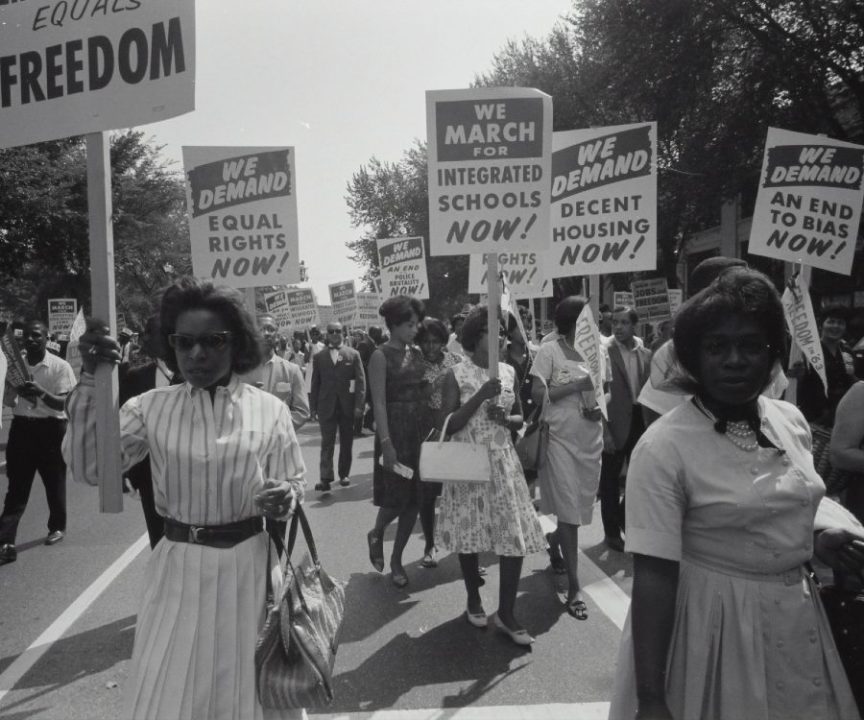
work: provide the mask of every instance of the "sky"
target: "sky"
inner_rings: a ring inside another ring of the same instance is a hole
[[[189,114],[140,128],[164,147],[163,154],[181,169],[183,145],[292,146],[296,149],[300,258],[309,267],[310,281],[320,304],[329,304],[328,284],[360,277],[363,270],[352,261],[345,242],[361,237],[362,229],[352,228],[345,201],[346,187],[353,174],[373,157],[396,163],[417,138],[425,139],[425,90],[467,88],[477,74],[490,70],[493,57],[510,40],[545,37],[573,3],[569,0],[246,0],[198,0],[196,7],[196,110]]]

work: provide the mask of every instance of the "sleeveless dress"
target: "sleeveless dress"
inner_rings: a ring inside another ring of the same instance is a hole
[[[414,470],[413,479],[407,479],[398,474],[384,468],[381,462],[382,449],[377,433],[375,437],[373,479],[373,502],[375,506],[403,510],[418,503],[420,495],[420,483],[418,471],[420,447],[429,424],[426,418],[429,412],[426,397],[425,363],[418,347],[408,346],[403,351],[384,344],[375,351],[384,354],[386,362],[386,401],[389,436],[399,462]]]
[[[502,393],[494,400],[486,400],[463,428],[451,437],[454,442],[488,443],[491,469],[491,483],[446,483],[443,490],[439,518],[435,531],[435,544],[442,549],[455,553],[475,553],[491,551],[500,556],[523,556],[544,550],[546,543],[540,524],[532,505],[522,468],[507,429],[489,420],[486,413],[487,404],[495,402],[509,412],[515,400],[513,388],[515,379],[514,368],[499,362],[499,376],[502,382]],[[466,403],[488,379],[488,371],[467,358],[451,368],[459,387],[461,404]]]

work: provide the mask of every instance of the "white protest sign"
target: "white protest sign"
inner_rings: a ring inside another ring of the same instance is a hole
[[[333,307],[329,305],[317,305],[320,328],[326,328],[331,322],[338,321],[334,313]]]
[[[634,302],[633,293],[630,291],[615,291],[613,294],[613,307],[634,307]]]
[[[815,369],[821,380],[823,389],[827,397],[827,381],[824,357],[819,331],[809,293],[806,289],[802,289],[797,275],[792,277],[789,282],[795,287],[787,287],[782,297],[782,303],[787,326],[795,344],[799,348],[809,364]]]
[[[357,292],[357,326],[366,328],[383,324],[383,320],[378,312],[382,302],[381,295],[376,292]]]
[[[357,314],[357,294],[354,280],[351,280],[342,282],[330,284],[329,289],[333,315],[335,319],[344,324],[353,325]]]
[[[674,317],[683,302],[683,290],[679,289],[670,289],[667,290],[670,308],[670,314]]]
[[[508,290],[514,298],[553,297],[552,281],[547,278],[547,257],[545,253],[523,251],[523,252],[498,253],[498,270],[504,277]],[[469,283],[468,292],[482,294],[487,292],[487,271],[488,263],[486,254],[471,254],[469,264]]]
[[[430,255],[452,255],[519,250],[544,250],[550,247],[549,220],[550,167],[552,128],[552,98],[538,90],[522,88],[474,88],[466,90],[427,91],[428,190],[430,215]]]
[[[268,314],[272,316],[276,323],[278,329],[282,332],[290,332],[292,327],[292,322],[291,311],[288,302],[287,293],[285,289],[281,289],[274,292],[264,293],[264,301]]]
[[[237,288],[283,285],[300,281],[295,160],[293,147],[183,147],[193,271],[196,276]]]
[[[194,110],[195,66],[195,0],[115,0],[111,2],[12,2],[1,0],[0,11],[0,149],[160,121]]]
[[[551,229],[553,244],[551,267],[552,278],[643,270],[655,270],[657,261],[657,209],[656,122],[558,132],[553,136]]]
[[[603,384],[606,379],[605,351],[602,344],[601,336],[589,303],[585,303],[576,323],[573,347],[581,356],[587,365],[598,405],[604,418],[608,419],[608,415]]]
[[[667,319],[671,317],[667,280],[662,278],[634,281],[631,285],[633,296],[633,306],[642,322],[653,322]]]
[[[826,138],[769,127],[759,187],[750,233],[749,252],[815,267],[846,275],[851,274],[864,191],[864,146]]]
[[[423,237],[405,237],[399,238],[377,239],[380,275],[383,296],[387,298],[399,295],[409,295],[421,299],[429,299],[429,287]]]
[[[320,325],[318,307],[314,292],[311,288],[286,288],[285,292],[290,314],[292,327],[297,330],[308,331],[311,327]]]
[[[78,311],[77,304],[77,300],[73,298],[57,298],[48,300],[48,324],[49,333],[56,334],[64,339],[70,332]]]

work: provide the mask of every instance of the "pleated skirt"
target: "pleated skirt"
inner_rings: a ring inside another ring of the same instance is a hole
[[[858,720],[859,715],[817,591],[801,568],[763,578],[735,576],[685,562],[681,563],[674,627],[667,660],[666,700],[674,720],[794,720]],[[610,710],[609,720],[633,720],[637,706],[635,668],[630,618],[628,614],[620,648],[616,678]]]
[[[295,719],[306,717],[303,710],[275,711],[262,709],[257,697],[254,658],[257,634],[264,621],[267,561],[267,534],[260,533],[230,549],[219,549],[163,539],[154,550],[148,562],[137,622],[133,655],[125,693],[125,717],[137,720],[261,720],[273,718]]]

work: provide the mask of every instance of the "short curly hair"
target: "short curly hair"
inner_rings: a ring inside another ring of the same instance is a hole
[[[449,339],[449,333],[445,324],[439,319],[432,317],[425,317],[419,327],[417,335],[414,342],[419,345],[428,337],[433,338],[446,345]]]
[[[418,299],[412,296],[407,296],[402,295],[389,298],[383,302],[379,309],[378,313],[384,320],[389,331],[395,327],[409,321],[412,315],[416,315],[418,323],[425,317],[425,309],[423,303]]]
[[[488,330],[488,310],[486,305],[477,305],[468,314],[463,325],[461,343],[463,348],[469,352],[475,352],[478,341],[482,334]],[[501,331],[507,332],[499,311],[499,324]]]
[[[703,337],[714,330],[719,324],[731,317],[743,317],[754,321],[760,330],[771,356],[772,362],[780,358],[785,350],[786,341],[784,313],[779,295],[770,279],[761,272],[744,267],[735,267],[727,270],[704,289],[684,303],[679,310],[674,320],[673,341],[678,360],[687,372],[701,385],[700,358]]]
[[[190,277],[183,277],[167,288],[162,295],[160,314],[161,322],[160,334],[163,342],[164,361],[174,373],[179,371],[175,352],[168,342],[168,336],[175,333],[178,318],[182,313],[192,310],[206,310],[214,313],[223,319],[232,334],[232,370],[236,373],[246,373],[258,367],[263,360],[262,339],[254,319],[245,307],[243,295],[235,289]]]

